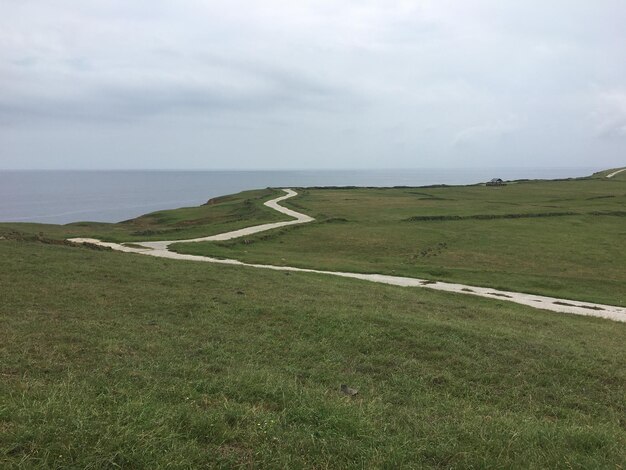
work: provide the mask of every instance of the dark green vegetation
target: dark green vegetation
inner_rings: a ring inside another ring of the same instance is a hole
[[[278,190],[264,189],[245,192],[213,199],[201,206],[153,212],[134,219],[115,224],[88,222],[80,222],[64,225],[25,223],[0,223],[0,234],[6,235],[12,231],[29,234],[40,234],[43,238],[60,239],[75,237],[86,237],[115,242],[123,242],[182,239],[194,238],[211,235],[262,223],[290,219],[264,206],[263,202],[285,193]]]
[[[307,274],[294,274],[151,258],[145,256],[28,241],[0,240],[0,459],[0,467],[105,468],[189,468],[206,466],[283,468],[412,467],[455,468],[620,468],[626,460],[626,366],[626,325],[605,320],[544,312],[505,302]],[[355,398],[346,397],[338,391],[342,382],[360,390]]]
[[[298,197],[283,204],[317,218],[316,222],[231,241],[173,245],[172,249],[179,252],[238,259],[250,262],[305,267],[328,270],[390,274],[463,283],[617,305],[626,304],[626,171],[611,179],[603,178],[601,174],[582,179],[554,181],[518,181],[499,187],[474,186],[370,189],[301,189]]]

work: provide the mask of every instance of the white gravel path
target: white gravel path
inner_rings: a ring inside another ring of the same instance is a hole
[[[606,174],[606,178],[611,178],[616,175],[622,172],[626,171],[626,168],[622,168],[622,169],[617,170],[607,175]]]
[[[598,317],[622,322],[626,322],[626,308],[622,307],[576,301],[467,285],[380,274],[366,274],[328,271],[281,266],[246,263],[236,260],[211,258],[203,256],[183,254],[169,251],[168,246],[174,243],[227,240],[236,238],[290,225],[310,222],[316,220],[311,217],[280,206],[279,202],[297,195],[295,191],[285,188],[286,195],[266,202],[265,205],[284,214],[294,217],[294,220],[259,225],[211,236],[193,239],[149,242],[133,242],[133,245],[140,245],[146,248],[131,247],[89,238],[74,238],[69,240],[75,243],[88,243],[111,248],[119,251],[172,259],[251,267],[281,271],[302,272],[337,276],[405,287],[419,287],[490,298],[502,301],[507,301],[556,312]]]
[[[286,226],[310,222],[316,219],[309,216],[302,214],[281,206],[278,203],[286,199],[296,196],[296,192],[290,189],[284,189],[285,195],[266,202],[265,201],[264,205],[284,214],[295,218],[294,220],[258,225],[220,234],[210,236],[191,239],[147,242],[137,242],[137,244],[156,250],[167,250],[168,246],[174,243],[185,243],[209,241],[222,241],[232,239]]]

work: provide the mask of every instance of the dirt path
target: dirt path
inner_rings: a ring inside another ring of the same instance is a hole
[[[606,178],[611,178],[616,175],[622,172],[626,171],[626,168],[622,168],[622,169],[617,170],[607,175],[606,174]]]
[[[286,199],[296,196],[296,192],[290,189],[284,189],[285,195],[271,200],[264,203],[264,205],[286,215],[294,218],[294,220],[264,224],[215,235],[191,239],[147,242],[139,242],[135,243],[156,250],[167,250],[169,245],[176,243],[187,243],[207,241],[222,241],[241,237],[273,229],[296,224],[307,223],[315,220],[314,218],[294,211],[279,205],[278,203]]]
[[[285,226],[310,222],[316,220],[311,217],[280,206],[279,202],[297,195],[295,191],[285,188],[286,195],[266,202],[265,205],[286,215],[293,216],[294,220],[259,225],[221,234],[194,239],[148,242],[133,242],[133,247],[86,238],[74,238],[69,240],[75,243],[89,243],[108,247],[120,251],[164,258],[250,267],[282,271],[301,272],[331,275],[405,287],[419,287],[490,298],[502,301],[507,301],[556,312],[598,317],[617,321],[626,322],[626,308],[549,297],[466,285],[379,274],[367,274],[327,271],[281,266],[246,263],[237,260],[219,259],[202,256],[176,253],[168,250],[169,244],[209,241],[227,240]],[[146,248],[139,248],[135,246],[140,245]]]

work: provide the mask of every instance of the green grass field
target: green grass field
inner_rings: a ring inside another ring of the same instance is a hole
[[[188,468],[192,467],[337,468],[357,467],[508,468],[621,468],[626,458],[626,369],[624,365],[626,325],[599,319],[549,313],[505,302],[307,274],[295,274],[158,259],[136,255],[25,241],[0,240],[2,298],[0,304],[0,431],[0,466],[7,468]],[[338,389],[343,382],[361,391],[354,399],[343,396]]]
[[[560,181],[521,181],[501,187],[470,186],[423,188],[355,189],[300,189],[302,195],[284,204],[316,218],[316,222],[230,241],[172,245],[177,252],[237,259],[250,262],[342,271],[391,274],[484,286],[615,305],[626,306],[626,172],[612,179],[594,178]]]
[[[288,220],[288,218],[264,206],[263,202],[285,193],[279,190],[264,189],[243,192],[213,199],[201,206],[159,211],[147,214],[124,222],[114,223],[79,222],[63,225],[28,223],[0,223],[0,235],[18,234],[37,235],[46,238],[58,240],[75,237],[83,237],[96,238],[113,242],[130,242],[154,240],[172,240],[192,238],[211,235],[266,222]]]
[[[64,244],[65,236],[92,236],[130,243],[150,238],[178,239],[216,233],[280,218],[261,204],[279,193],[271,189],[233,195],[203,207],[160,212],[120,224],[0,224],[0,468],[205,468],[623,468],[626,460],[626,324],[601,319],[547,312],[507,302],[427,290],[396,287],[329,276],[177,261]],[[187,249],[236,258],[306,266],[373,271],[447,279],[623,304],[626,173],[610,180],[597,176],[573,181],[520,182],[499,188],[467,187],[330,190],[308,189],[285,204],[319,219],[313,223],[252,237],[248,242],[178,245]],[[344,383],[360,391],[352,399],[339,392]]]

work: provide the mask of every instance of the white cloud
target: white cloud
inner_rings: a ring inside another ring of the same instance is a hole
[[[616,90],[606,91],[598,94],[596,102],[596,108],[592,114],[593,119],[596,127],[596,132],[599,137],[626,137],[626,89],[621,90]]]
[[[521,121],[518,116],[511,114],[502,118],[486,123],[465,128],[456,134],[453,140],[453,145],[456,146],[474,143],[478,143],[499,138],[517,131],[521,128]]]
[[[182,141],[193,150],[187,153],[171,150],[175,166],[199,167],[208,163],[198,155],[214,155],[211,165],[223,158],[232,167],[276,167],[289,160],[296,166],[360,166],[364,162],[383,161],[390,166],[436,165],[455,166],[462,152],[489,142],[476,157],[490,162],[488,153],[506,154],[507,136],[518,135],[516,155],[530,155],[523,164],[536,164],[555,154],[609,166],[621,164],[625,148],[618,145],[600,147],[591,130],[580,130],[581,123],[589,123],[589,103],[597,89],[614,90],[595,99],[594,125],[600,135],[622,135],[624,131],[623,92],[626,88],[626,63],[623,59],[623,45],[626,41],[626,10],[622,0],[595,2],[552,1],[496,2],[489,0],[306,0],[300,1],[134,0],[92,0],[83,3],[72,0],[6,0],[0,16],[0,141],[0,167],[66,165],[63,155],[84,151],[84,165],[144,167],[153,165],[151,149],[174,149]],[[112,133],[117,140],[114,152],[106,146]],[[401,150],[392,150],[394,142],[402,142]],[[167,152],[158,164],[167,167]]]

